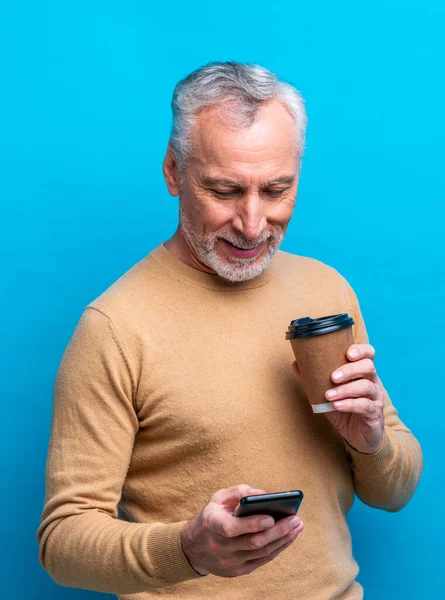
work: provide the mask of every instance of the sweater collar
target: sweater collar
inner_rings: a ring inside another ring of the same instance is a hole
[[[255,288],[263,286],[271,280],[274,268],[274,258],[267,268],[257,277],[248,281],[242,282],[231,282],[223,279],[217,275],[204,272],[194,268],[184,263],[177,258],[166,248],[164,244],[161,244],[152,251],[149,256],[165,269],[176,275],[181,279],[202,287],[215,290],[228,291],[235,291]]]

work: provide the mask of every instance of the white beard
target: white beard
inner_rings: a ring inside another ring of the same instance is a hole
[[[260,275],[269,264],[284,238],[285,228],[278,232],[266,232],[262,234],[255,240],[249,240],[241,234],[234,236],[227,234],[209,234],[203,239],[199,239],[191,222],[180,208],[180,225],[184,236],[195,252],[200,261],[211,269],[223,279],[233,282],[241,282],[250,280]],[[215,249],[216,242],[221,239],[225,240],[240,248],[251,249],[263,242],[267,241],[267,250],[262,253],[260,257],[245,258],[227,257],[220,257]]]

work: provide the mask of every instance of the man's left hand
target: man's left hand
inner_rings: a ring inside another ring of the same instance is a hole
[[[374,363],[375,351],[370,344],[353,344],[347,351],[346,356],[350,362],[337,369],[331,376],[333,382],[337,385],[326,392],[326,399],[333,402],[337,411],[325,413],[331,423],[348,443],[351,446],[359,452],[371,454],[379,450],[383,439],[384,425],[383,409],[385,392],[382,383],[377,374]],[[294,362],[294,370],[299,378],[298,366]]]

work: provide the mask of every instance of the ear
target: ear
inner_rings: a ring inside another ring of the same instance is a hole
[[[173,196],[179,196],[179,173],[177,164],[171,144],[169,143],[163,163],[163,172],[166,183],[169,193]]]

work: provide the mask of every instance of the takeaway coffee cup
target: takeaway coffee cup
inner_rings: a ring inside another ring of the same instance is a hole
[[[314,413],[322,413],[336,410],[332,403],[326,401],[325,392],[334,386],[331,377],[332,373],[347,362],[346,351],[353,342],[352,331],[353,320],[347,313],[315,318],[305,317],[291,321],[285,339],[290,340],[296,361],[298,365],[303,385]]]

